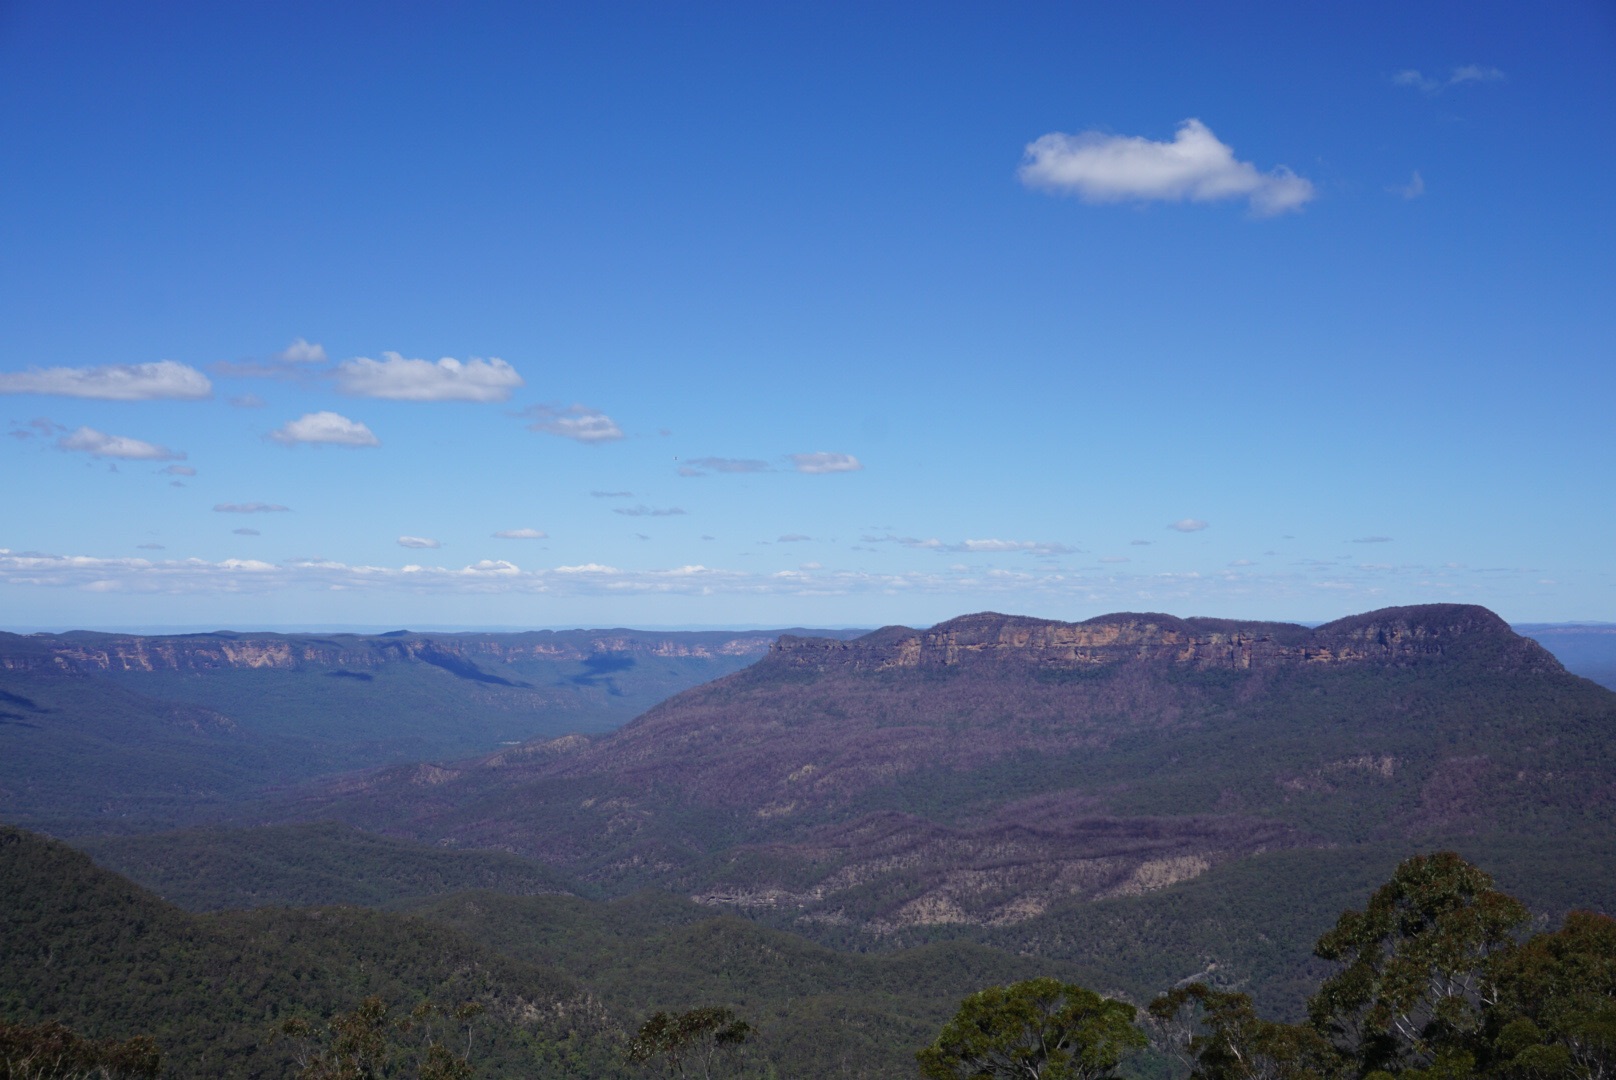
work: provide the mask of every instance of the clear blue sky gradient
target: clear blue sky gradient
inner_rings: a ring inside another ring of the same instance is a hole
[[[1616,10],[1606,3],[1286,3],[1244,4],[604,4],[0,3],[0,380],[32,370],[180,362],[208,376],[208,398],[123,401],[17,391],[0,395],[0,625],[919,625],[982,608],[1074,619],[1116,610],[1315,620],[1397,603],[1485,603],[1513,621],[1616,619]],[[1021,182],[1025,147],[1051,132],[1168,140],[1192,117],[1260,173],[1289,167],[1315,194],[1295,212],[1260,217],[1243,199],[1092,201]],[[505,401],[396,401],[342,392],[335,366],[392,351],[427,360],[501,357],[524,381]],[[293,419],[323,411],[366,425],[379,446],[288,444],[269,437]],[[81,427],[172,449],[196,475],[67,446]],[[591,443],[529,428],[540,405],[604,413],[623,436]],[[858,470],[801,472],[791,454],[852,454]],[[329,363],[274,364],[295,339],[321,344]],[[757,471],[680,475],[707,457],[758,462]],[[290,508],[257,514],[214,510],[253,502]]]

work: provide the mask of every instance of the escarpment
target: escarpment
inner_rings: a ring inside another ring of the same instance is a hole
[[[1199,669],[1246,670],[1337,663],[1405,666],[1488,652],[1507,670],[1559,672],[1562,666],[1540,645],[1514,634],[1501,618],[1484,608],[1463,604],[1383,609],[1311,628],[1296,624],[1177,617],[1152,613],[1117,613],[1071,624],[988,612],[962,616],[921,631],[891,626],[852,641],[782,636],[767,658],[770,665],[814,671],[972,668],[1014,665],[1037,668],[1080,668],[1136,662],[1179,664]]]

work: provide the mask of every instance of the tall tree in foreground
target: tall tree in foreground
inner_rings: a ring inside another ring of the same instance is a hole
[[[1278,1023],[1258,1017],[1248,994],[1216,990],[1200,982],[1175,989],[1151,1002],[1148,1012],[1166,1047],[1187,1068],[1193,1080],[1323,1080],[1348,1074],[1349,1061],[1311,1026]]]
[[[1311,1024],[1368,1072],[1435,1068],[1438,1074],[1472,1075],[1485,1034],[1483,1017],[1497,1002],[1499,990],[1492,961],[1515,946],[1514,932],[1527,921],[1528,912],[1520,902],[1493,888],[1490,876],[1449,851],[1407,859],[1372,897],[1364,911],[1347,911],[1317,943],[1315,955],[1341,965],[1309,1002]]]
[[[1100,1080],[1112,1076],[1124,1055],[1147,1044],[1145,1037],[1134,1025],[1135,1007],[1103,997],[1085,988],[1050,978],[1040,978],[1000,987],[992,987],[968,996],[932,1045],[916,1053],[922,1075],[929,1080]]]
[[[722,1074],[720,1070],[734,1058],[751,1034],[751,1027],[727,1008],[710,1006],[694,1009],[681,1014],[655,1013],[640,1028],[628,1051],[628,1061],[660,1069],[664,1076],[681,1078],[698,1076],[706,1080]]]
[[[279,1025],[278,1034],[297,1041],[297,1080],[370,1080],[387,1077],[412,1077],[416,1080],[468,1080],[474,1074],[469,1061],[471,1050],[471,1024],[484,1008],[473,1001],[454,1008],[427,1001],[419,1004],[408,1014],[395,1020],[380,996],[365,998],[353,1011],[336,1015],[321,1029],[301,1018],[291,1018]],[[457,1053],[449,1046],[447,1027],[456,1024],[465,1026],[465,1051]]]
[[[1540,934],[1501,958],[1494,972],[1499,987],[1498,1018],[1492,1056],[1503,1074],[1525,1078],[1565,1076],[1585,1080],[1611,1080],[1616,1077],[1616,919],[1589,912],[1572,912],[1560,931]]]

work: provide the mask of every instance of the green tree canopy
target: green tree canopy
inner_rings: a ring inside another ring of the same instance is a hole
[[[935,1043],[917,1053],[922,1075],[930,1080],[1098,1080],[1112,1076],[1123,1055],[1146,1044],[1145,1036],[1134,1025],[1135,1007],[1103,997],[1087,989],[1046,977],[982,990],[966,998],[955,1016],[942,1030]]]
[[[1491,877],[1450,851],[1409,858],[1398,867],[1391,880],[1372,895],[1365,911],[1345,911],[1334,928],[1319,939],[1314,954],[1340,966],[1308,1003],[1312,1026],[1367,1070],[1399,1071],[1445,1063],[1444,1069],[1473,1069],[1476,1040],[1482,1035],[1483,1012],[1497,1000],[1497,985],[1489,970],[1491,959],[1515,946],[1513,934],[1528,918],[1524,905],[1492,887]]]

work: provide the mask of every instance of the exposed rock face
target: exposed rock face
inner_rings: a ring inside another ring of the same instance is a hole
[[[1500,662],[1522,670],[1553,673],[1564,669],[1537,643],[1516,636],[1504,621],[1487,609],[1468,605],[1433,605],[1387,609],[1347,618],[1312,629],[1294,624],[1180,618],[1159,614],[1118,613],[1073,624],[990,613],[963,616],[922,631],[891,626],[852,641],[783,636],[771,650],[771,662],[820,672],[838,668],[860,671],[1012,664],[1054,668],[1078,668],[1128,662],[1167,662],[1202,669],[1248,670],[1306,664],[1351,663],[1411,664],[1441,659],[1453,649],[1474,650],[1480,642],[1498,648]]]

